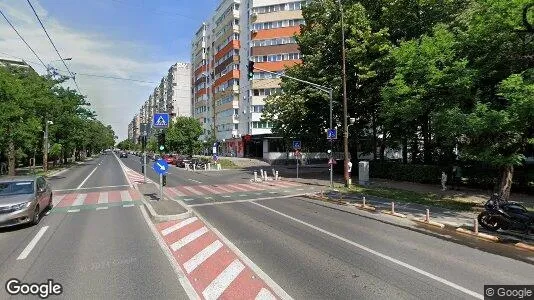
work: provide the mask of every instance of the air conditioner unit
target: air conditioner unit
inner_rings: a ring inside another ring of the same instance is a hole
[[[256,34],[259,32],[255,29],[252,29],[251,32],[252,34]]]
[[[250,20],[251,22],[255,22],[257,20],[258,14],[259,13],[254,12],[250,14]]]

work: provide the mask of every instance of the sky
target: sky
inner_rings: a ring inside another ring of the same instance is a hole
[[[60,54],[64,58],[73,58],[65,63],[73,73],[77,73],[76,78],[81,94],[86,95],[93,109],[104,124],[112,126],[120,141],[126,138],[128,124],[156,86],[172,64],[176,62],[190,62],[191,39],[203,21],[210,17],[220,0],[30,0]],[[66,70],[26,0],[0,0],[0,9],[46,65],[50,64],[61,71]],[[45,68],[17,35],[4,19],[0,15],[0,58],[22,58],[41,74],[46,74]],[[91,74],[136,79],[144,82],[109,79],[86,76],[81,74]],[[75,88],[72,79],[65,85]]]

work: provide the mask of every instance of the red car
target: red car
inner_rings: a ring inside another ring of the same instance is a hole
[[[175,157],[171,155],[164,155],[163,158],[168,164],[170,164],[174,165],[175,163]]]

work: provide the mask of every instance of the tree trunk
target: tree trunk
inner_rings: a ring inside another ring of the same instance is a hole
[[[372,121],[372,125],[373,143],[372,141],[373,147],[373,158],[376,162],[378,156],[377,151],[378,146],[377,139],[377,128],[374,114],[372,114],[372,118],[371,123]],[[382,154],[381,156],[381,160],[383,160]],[[383,141],[382,144],[383,146]],[[383,138],[384,140],[384,137]]]
[[[405,137],[403,137],[402,142],[402,153],[403,163],[406,164],[408,163],[408,139]]]
[[[15,150],[15,146],[13,140],[10,139],[8,143],[8,149],[7,153],[8,163],[8,175],[11,176],[15,176],[16,159]]]
[[[423,160],[425,164],[431,164],[432,162],[431,136],[429,120],[428,116],[424,116],[423,119],[422,125],[423,145]]]
[[[514,168],[513,165],[506,165],[502,167],[501,168],[500,180],[499,189],[499,196],[503,199],[507,201],[509,200],[512,185],[513,175]]]

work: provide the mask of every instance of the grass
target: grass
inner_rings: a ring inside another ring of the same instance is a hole
[[[457,211],[468,211],[477,206],[477,203],[461,201],[448,197],[444,197],[431,193],[421,193],[410,191],[380,187],[369,187],[354,185],[350,188],[342,186],[337,189],[342,193],[347,194],[368,195],[377,197],[390,199],[401,202],[412,203],[445,208]]]
[[[239,168],[234,162],[228,159],[220,159],[217,161],[221,164],[221,168],[226,169],[235,169]]]

